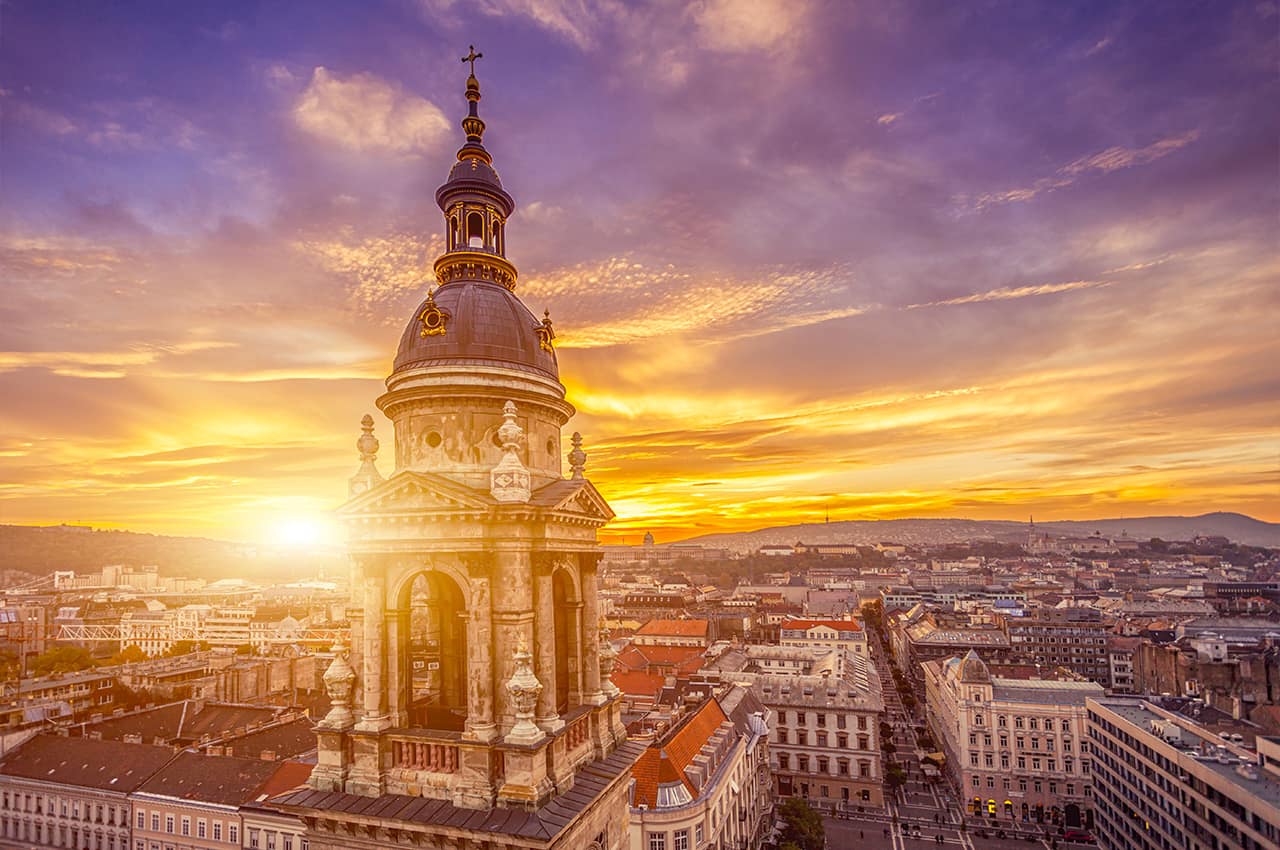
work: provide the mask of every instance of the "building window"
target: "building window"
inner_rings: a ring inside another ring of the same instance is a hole
[[[785,753],[781,753],[778,757],[779,767],[782,770],[790,770],[790,760],[789,755]]]
[[[809,766],[808,755],[799,755],[797,758],[797,767],[800,772],[808,772]]]
[[[1006,754],[1002,754],[1000,759],[1001,767],[1002,769],[1007,770],[1009,767],[1009,756]]]
[[[844,733],[837,734],[837,746],[842,749],[848,748],[849,742],[849,736]]]
[[[199,819],[197,822],[197,837],[202,839],[207,837],[207,822],[203,819]]]
[[[276,850],[277,846],[277,833],[273,831],[266,831],[266,850]]]
[[[145,829],[145,813],[143,810],[139,810],[136,814],[136,828],[140,830]]]
[[[819,713],[816,716],[817,726],[821,728],[826,728],[826,717],[825,713]]]
[[[284,834],[282,838],[282,850],[294,850],[293,843],[293,835]]]
[[[1007,716],[1003,715],[999,715],[997,719],[997,723],[998,727],[1007,727]]]
[[[867,729],[867,717],[864,715],[859,715],[857,719],[858,721],[858,729],[863,730]]]
[[[673,833],[673,850],[689,850],[689,835],[687,829],[678,830]]]
[[[979,763],[979,755],[975,752],[970,752],[970,762],[972,767],[977,767]]]
[[[1027,790],[1027,781],[1025,778],[1021,778],[1018,780],[1019,790],[1020,792],[1025,793]]]
[[[222,822],[214,821],[212,827],[212,835],[214,841],[222,841]]]
[[[695,850],[702,847],[704,840],[704,830],[703,825],[697,824],[695,827],[695,843],[696,847]]]
[[[248,829],[248,847],[254,850],[260,847],[260,835],[258,829]]]
[[[818,757],[817,762],[818,772],[822,774],[829,774],[829,760],[825,757]]]
[[[986,785],[988,789],[994,789],[994,777],[990,776],[987,776],[986,781]]]
[[[1062,732],[1070,732],[1070,723],[1068,719],[1062,719],[1060,728]]]
[[[151,827],[151,831],[156,832],[160,831],[160,814],[153,812],[150,817]]]
[[[165,815],[165,831],[170,834],[174,833],[175,829],[175,819],[173,815]]]
[[[1014,721],[1014,725],[1016,729],[1020,729],[1024,728],[1024,719],[1020,716],[1015,716]]]
[[[871,763],[867,760],[859,760],[859,776],[865,778],[869,778],[871,774]]]
[[[816,732],[816,745],[822,747],[826,747],[828,742],[827,739],[827,732]]]
[[[862,750],[866,750],[870,749],[869,736],[865,735],[858,735],[858,748]]]
[[[982,726],[984,722],[983,719],[983,715],[979,713],[975,715],[975,725]]]
[[[666,850],[666,833],[649,833],[648,838],[648,850]]]
[[[186,836],[190,836],[191,832],[191,820],[189,816],[183,816],[181,819],[181,835]]]
[[[969,734],[969,742],[970,746],[977,746],[977,734]]]
[[[1073,783],[1066,783],[1066,796],[1075,796],[1075,787]]]
[[[239,842],[239,828],[237,824],[231,823],[233,824],[228,824],[228,842],[235,844]]]
[[[849,764],[847,759],[839,759],[837,762],[837,766],[838,774],[842,776],[847,776],[849,771]]]
[[[1017,768],[1021,770],[1026,768],[1026,758],[1022,756],[1018,756],[1016,759],[1016,764]]]

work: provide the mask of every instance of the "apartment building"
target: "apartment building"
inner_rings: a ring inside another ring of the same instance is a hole
[[[275,761],[207,755],[191,752],[183,752],[132,792],[134,850],[230,850],[241,847],[244,824],[240,806],[258,802],[263,788],[279,767]]]
[[[1154,702],[1138,698],[1107,697],[1087,699],[1087,729],[1093,753],[1094,799],[1099,847],[1105,850],[1259,850],[1280,847],[1280,739],[1258,737],[1254,751]]]
[[[867,655],[867,642],[866,633],[858,622],[853,620],[831,620],[791,619],[780,623],[780,645],[785,646],[819,649],[843,649],[852,654]]]
[[[130,850],[132,804],[128,796],[175,758],[172,748],[52,735],[38,735],[0,759],[0,838],[7,843],[30,847],[85,848],[89,850]]]
[[[633,850],[690,850],[710,847],[759,848],[768,831],[772,797],[769,770],[769,711],[747,687],[731,686],[710,697],[657,739],[641,755],[634,765],[630,804],[630,845]]]
[[[774,718],[770,746],[776,793],[781,796],[800,796],[820,803],[883,806],[879,724],[885,710],[878,676],[867,658],[838,650],[823,657],[827,662],[834,653],[834,667],[825,675],[800,675],[765,673],[739,673],[732,676],[734,681],[749,682],[762,703],[772,711]]]
[[[1104,686],[1111,682],[1111,669],[1107,650],[1111,627],[1103,618],[1101,612],[1092,608],[1050,608],[1031,611],[1025,616],[1004,618],[1012,660],[1023,663],[1033,663],[1049,667],[1064,667]]]
[[[965,656],[922,664],[930,728],[946,757],[947,776],[972,814],[1030,822],[1052,822],[1074,827],[1088,822],[1091,799],[1089,750],[1085,727],[1085,700],[1105,695],[1103,687],[1095,682],[993,676],[978,654],[972,650]]]

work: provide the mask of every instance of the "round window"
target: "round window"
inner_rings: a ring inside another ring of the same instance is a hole
[[[432,430],[426,437],[426,444],[432,448],[440,447],[442,441],[442,436],[437,432]]]

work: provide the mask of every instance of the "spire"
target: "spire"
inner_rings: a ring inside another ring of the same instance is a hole
[[[492,162],[492,158],[484,148],[482,142],[485,125],[478,115],[478,103],[481,98],[479,82],[475,74],[475,61],[484,55],[475,51],[474,45],[469,45],[469,55],[462,57],[461,62],[470,63],[470,73],[466,82],[465,96],[468,102],[468,115],[462,120],[461,125],[466,135],[466,142],[457,154],[458,160],[478,159],[488,164]]]
[[[462,61],[472,66],[464,88],[469,110],[461,122],[465,139],[447,179],[436,191],[436,202],[445,216],[445,252],[436,260],[434,268],[437,283],[442,287],[456,281],[478,280],[496,283],[513,290],[518,272],[506,258],[505,223],[515,209],[515,202],[503,188],[491,156],[482,143],[486,123],[478,116],[478,104],[481,98],[480,85],[474,73],[474,62],[483,56],[472,47]]]
[[[354,497],[368,491],[384,480],[376,467],[376,456],[380,446],[378,439],[373,435],[374,421],[371,415],[365,414],[361,421],[362,434],[355,443],[360,456],[361,464],[357,472],[349,481],[349,496]]]

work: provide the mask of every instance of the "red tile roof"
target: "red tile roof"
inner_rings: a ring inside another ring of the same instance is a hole
[[[856,621],[848,620],[822,620],[793,619],[782,622],[780,629],[800,629],[807,630],[821,626],[829,627],[838,631],[861,631],[862,627]]]
[[[271,797],[286,793],[306,784],[315,765],[296,761],[284,761],[260,790],[259,797],[264,798]]]
[[[611,681],[625,694],[630,697],[644,697],[656,699],[664,684],[664,676],[657,674],[652,674],[640,671],[616,671],[611,674]]]
[[[682,647],[638,645],[630,644],[618,656],[619,663],[631,669],[647,669],[651,667],[679,667],[694,664],[693,670],[701,667],[701,660],[705,651],[702,647]]]
[[[635,782],[632,806],[646,805],[656,807],[659,785],[677,782],[684,784],[691,796],[697,798],[698,792],[683,772],[727,718],[716,699],[709,699],[700,709],[685,719],[665,741],[656,743],[647,748],[633,766],[632,775]]]
[[[647,622],[635,633],[639,635],[661,636],[706,637],[708,630],[708,621],[700,619],[694,620],[683,620],[655,619]]]

